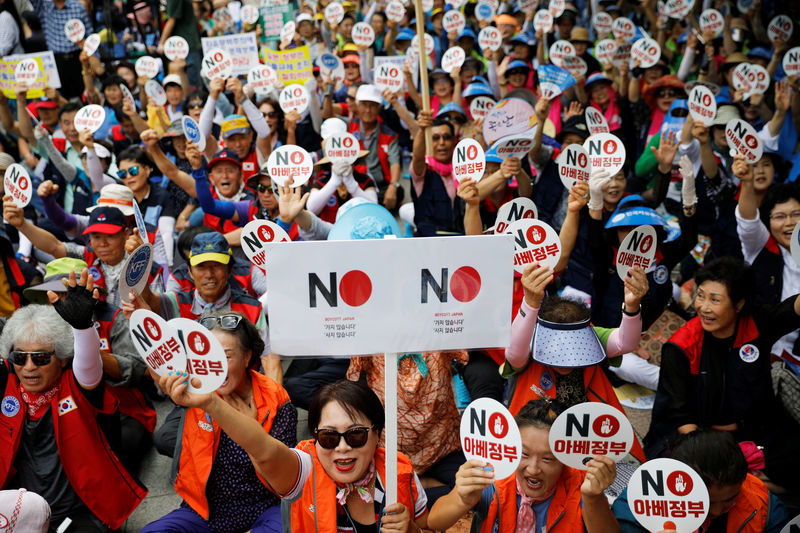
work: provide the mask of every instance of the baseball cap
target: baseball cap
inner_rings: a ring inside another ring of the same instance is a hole
[[[87,208],[86,211],[90,213],[95,210],[101,207],[114,207],[121,211],[124,216],[133,216],[135,211],[133,207],[134,195],[131,189],[124,185],[115,183],[106,185],[101,189],[99,198],[96,205]]]
[[[360,58],[358,55],[352,54],[348,54],[341,58],[342,63],[344,64],[349,63],[353,63],[359,65],[360,65]]]
[[[0,491],[0,515],[12,518],[5,521],[4,525],[0,525],[0,532],[23,531],[33,533],[47,532],[51,516],[51,509],[46,500],[38,494],[21,488],[14,490],[6,490]]]
[[[653,225],[651,226],[667,226],[667,223],[662,216],[652,209],[641,205],[644,201],[643,197],[637,194],[633,194],[624,198],[619,202],[617,207],[605,226],[606,229],[617,227],[626,226]]]
[[[571,117],[571,118],[564,122],[561,130],[556,137],[556,139],[559,143],[563,143],[563,137],[567,134],[571,133],[579,135],[584,140],[589,137],[589,132],[582,115]]]
[[[346,43],[342,48],[342,53],[350,52],[354,52],[358,53],[358,46],[353,43]]]
[[[123,230],[126,226],[126,221],[125,216],[119,208],[108,206],[98,206],[90,212],[88,227],[84,230],[83,235],[94,233],[109,234],[107,235],[115,234]]]
[[[226,148],[216,154],[211,160],[208,164],[208,170],[210,170],[216,165],[222,162],[229,162],[234,164],[241,169],[241,161],[235,152],[231,150]]]
[[[223,140],[233,135],[250,133],[251,129],[250,124],[245,116],[234,114],[233,115],[229,115],[223,119],[221,129]]]
[[[468,98],[474,96],[481,96],[479,95],[494,97],[493,93],[490,87],[481,83],[469,83],[462,93],[463,98]]]
[[[301,22],[305,21],[308,21],[313,23],[313,19],[311,15],[307,13],[301,13],[296,19],[296,23],[298,26]]]
[[[412,41],[415,34],[411,29],[407,28],[403,28],[403,29],[399,31],[394,41]]]
[[[174,84],[180,86],[182,89],[182,82],[180,76],[176,74],[169,74],[162,79],[162,85],[165,89],[169,84]]]
[[[16,163],[12,156],[5,152],[0,152],[0,170],[6,170],[10,165]]]
[[[366,84],[359,87],[356,94],[356,103],[368,101],[374,102],[379,104],[379,105],[383,103],[383,98],[380,89],[375,85],[370,84]]]
[[[204,262],[213,261],[224,264],[229,264],[232,257],[232,252],[228,243],[223,235],[217,232],[199,233],[194,239],[191,246],[189,262],[192,267]]]
[[[49,262],[46,266],[46,270],[43,283],[27,288],[23,290],[23,295],[29,302],[40,304],[49,304],[45,293],[50,290],[57,292],[65,292],[66,290],[61,280],[67,278],[70,272],[74,272],[79,276],[83,269],[88,268],[87,263],[82,259],[67,257],[62,257]]]

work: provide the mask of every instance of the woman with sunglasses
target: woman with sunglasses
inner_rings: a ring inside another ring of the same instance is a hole
[[[258,102],[257,106],[264,116],[268,125],[270,133],[269,138],[272,151],[273,150],[285,144],[296,144],[293,142],[288,142],[287,135],[287,129],[284,120],[284,113],[275,99],[270,97],[262,99]]]
[[[264,533],[281,531],[280,500],[259,480],[257,472],[247,453],[226,430],[224,423],[212,412],[191,405],[174,422],[167,431],[174,432],[175,437],[160,436],[175,441],[174,461],[177,466],[174,489],[183,499],[181,507],[146,526],[141,532],[204,532],[219,531]],[[258,430],[286,446],[294,446],[296,442],[297,413],[285,389],[271,379],[257,372],[264,344],[256,327],[242,314],[228,311],[220,311],[200,318],[200,323],[211,331],[225,349],[228,365],[227,378],[212,396],[232,406],[250,422],[255,422]]]
[[[402,454],[398,454],[398,503],[386,506],[384,496],[386,488],[385,451],[377,445],[384,426],[384,413],[379,399],[365,384],[343,380],[329,384],[320,389],[309,407],[308,424],[314,439],[301,442],[293,449],[264,432],[258,422],[245,414],[247,408],[240,399],[234,396],[223,398],[215,394],[196,394],[188,392],[186,375],[169,375],[158,378],[159,386],[179,405],[202,409],[236,442],[249,454],[256,471],[267,486],[281,497],[285,520],[283,532],[317,532],[332,533],[336,531],[399,533],[414,532],[425,526],[426,502],[424,491],[408,459]]]

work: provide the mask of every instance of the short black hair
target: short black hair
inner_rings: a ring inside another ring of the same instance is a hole
[[[443,118],[436,118],[433,122],[432,127],[447,126],[450,131],[450,134],[454,136],[455,134],[455,129],[453,124],[449,121]]]
[[[189,251],[190,253],[192,243],[197,235],[214,231],[213,229],[207,226],[193,226],[186,229],[182,232],[180,234],[177,241],[177,246],[178,252],[185,262],[189,263]]]
[[[101,90],[104,91],[108,87],[114,85],[125,85],[124,79],[118,74],[114,73],[107,76],[102,80],[101,86]]]
[[[120,162],[124,160],[134,160],[140,165],[147,166],[152,168],[153,164],[149,157],[139,145],[131,145],[121,151],[117,157],[117,161]]]
[[[734,305],[744,300],[745,304],[741,312],[749,312],[749,308],[755,297],[755,276],[750,266],[741,259],[730,256],[724,256],[711,261],[699,269],[695,277],[696,286],[700,287],[704,282],[709,281],[717,282],[725,285],[729,297]]]
[[[205,89],[196,89],[189,92],[184,98],[182,104],[182,109],[186,110],[188,107],[188,103],[195,100],[199,100],[203,102],[207,101],[209,94]]]
[[[565,406],[556,400],[544,399],[538,399],[530,401],[523,406],[515,417],[515,421],[520,429],[527,427],[533,427],[541,429],[549,429],[557,418],[566,408]]]
[[[123,102],[120,102],[113,107],[113,111],[116,119],[118,123],[120,123],[125,120],[132,120],[123,110]]]
[[[800,202],[800,185],[793,183],[778,183],[769,188],[762,201],[759,210],[760,219],[767,228],[770,228],[770,218],[772,211],[776,205],[787,202],[793,199]],[[778,169],[776,166],[776,178]]]
[[[591,313],[587,306],[580,302],[563,298],[558,295],[548,295],[541,304],[541,308],[538,316],[549,322],[556,323],[576,323],[584,321],[591,317]]]
[[[58,119],[61,120],[62,116],[66,113],[79,111],[83,106],[83,104],[77,101],[70,101],[60,107],[58,113]]]
[[[322,410],[328,403],[337,402],[351,418],[355,417],[357,412],[363,414],[370,422],[376,433],[380,436],[385,424],[385,414],[382,403],[375,393],[365,383],[346,380],[342,380],[323,386],[316,394],[311,401],[308,412],[308,427],[311,434],[315,433],[319,426]]]
[[[695,470],[700,476],[707,487],[726,487],[740,484],[745,480],[748,470],[748,465],[745,457],[739,445],[730,432],[710,429],[699,429],[690,433],[680,435],[670,444],[670,455],[673,459],[683,462]]]
[[[385,12],[381,11],[377,11],[373,13],[373,16],[377,15],[378,16],[383,19],[384,24],[386,24],[388,20],[388,18]]]

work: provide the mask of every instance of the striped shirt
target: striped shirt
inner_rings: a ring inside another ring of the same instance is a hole
[[[79,19],[86,27],[86,37],[93,32],[93,26],[84,6],[76,0],[66,0],[62,8],[57,8],[52,0],[31,0],[34,9],[43,27],[48,48],[56,54],[80,51],[80,49],[67,38],[65,32],[66,23],[71,19]]]

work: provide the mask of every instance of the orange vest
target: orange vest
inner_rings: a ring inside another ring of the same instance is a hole
[[[320,463],[316,453],[316,447],[313,440],[299,442],[297,449],[310,454],[312,461],[312,470],[305,482],[300,497],[292,503],[282,502],[284,519],[283,528],[285,532],[337,533],[337,513],[336,484],[327,474]],[[398,473],[397,486],[399,503],[404,504],[413,518],[414,515],[414,503],[418,497],[414,477],[414,471],[410,460],[403,453],[398,453],[397,469]],[[386,483],[385,460],[385,450],[379,447],[376,451],[374,458],[377,473],[385,487]],[[289,521],[287,524],[285,506],[289,506]]]
[[[526,403],[539,397],[532,386],[540,389],[550,397],[554,399],[556,395],[556,380],[558,375],[553,369],[532,360],[528,367],[521,373],[516,375],[516,380],[509,403],[509,410],[514,417]],[[624,409],[619,402],[614,390],[601,368],[597,364],[577,370],[583,370],[584,384],[587,400],[608,404],[624,413]],[[631,454],[642,462],[646,461],[645,455],[637,437],[631,450]]]
[[[564,466],[548,509],[546,531],[552,531],[569,533],[580,532],[584,530],[582,521],[580,488],[585,476],[584,472]],[[516,527],[516,520],[518,512],[517,503],[516,474],[494,483],[495,493],[485,519],[481,525],[480,533],[491,533],[496,522],[500,533],[513,532]],[[541,525],[537,525],[537,530],[541,529]]]
[[[63,370],[59,384],[59,392],[50,402],[58,451],[65,473],[73,489],[93,514],[112,529],[119,529],[127,518],[145,497],[148,492],[125,468],[110,448],[106,438],[96,420],[97,414],[114,414],[117,410],[117,403],[106,386],[102,408],[98,409],[87,400],[73,376],[72,370]],[[20,443],[27,410],[27,406],[21,398],[19,382],[14,374],[8,372],[0,419],[0,475],[0,486],[4,487],[13,476],[13,462]]]
[[[733,507],[728,513],[726,532],[731,533],[762,533],[766,527],[769,516],[769,492],[763,481],[748,473]]]
[[[179,468],[175,481],[175,490],[186,502],[194,510],[207,521],[210,513],[207,497],[205,493],[207,483],[218,447],[221,431],[214,421],[199,408],[190,408],[185,411],[182,423],[182,433],[180,446],[176,452]],[[257,416],[265,432],[269,433],[275,416],[279,409],[291,401],[285,389],[269,378],[250,369],[253,392],[253,400],[257,408]]]

